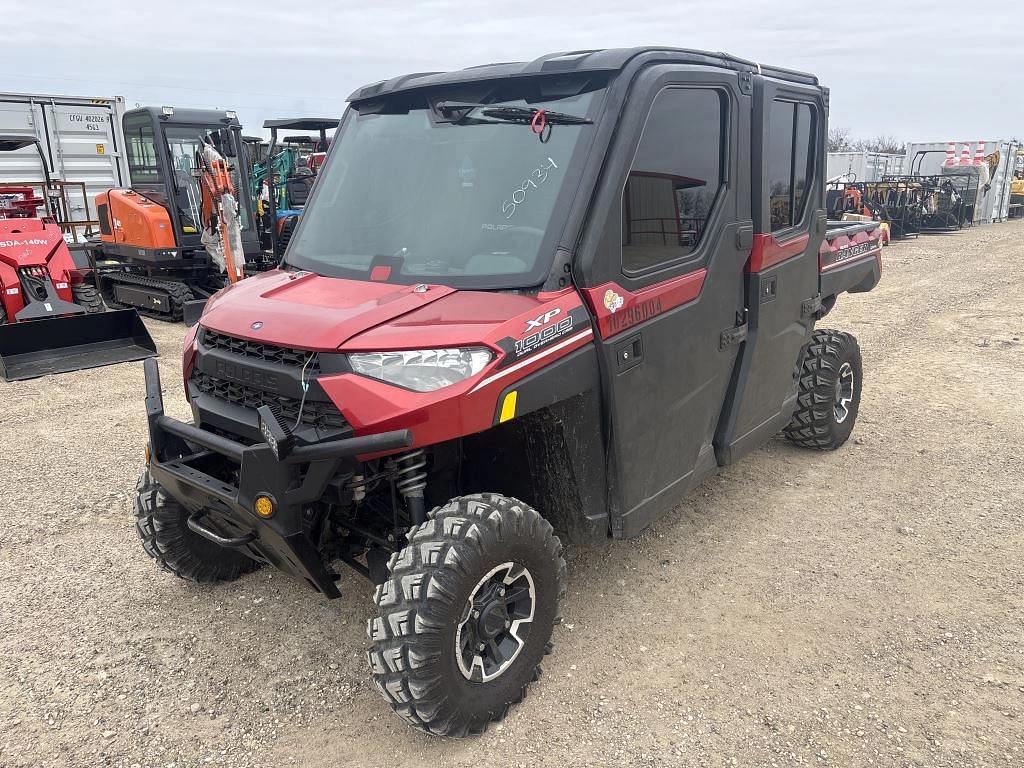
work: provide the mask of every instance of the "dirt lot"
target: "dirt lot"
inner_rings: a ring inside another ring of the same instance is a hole
[[[1024,766],[1024,280],[1024,223],[1010,223],[895,245],[887,250],[882,284],[870,295],[846,297],[825,324],[857,333],[865,357],[865,395],[854,440],[837,453],[815,455],[776,441],[706,484],[640,540],[570,552],[570,590],[555,650],[526,703],[482,737],[456,742],[423,737],[394,717],[370,683],[364,656],[364,622],[372,608],[368,584],[346,575],[342,600],[327,602],[301,585],[266,569],[225,587],[199,588],[161,573],[143,553],[131,523],[132,489],[143,462],[142,365],[133,364],[0,387],[0,766],[191,766],[200,764],[350,766],[733,766]],[[182,327],[154,323],[171,414],[187,416],[178,369]]]

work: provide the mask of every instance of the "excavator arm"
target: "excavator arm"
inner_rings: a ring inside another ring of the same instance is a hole
[[[227,161],[209,141],[205,141],[197,154],[198,166],[201,173],[201,213],[203,228],[201,240],[213,259],[227,275],[229,282],[235,283],[244,277],[244,257],[241,240],[241,222],[236,192]]]

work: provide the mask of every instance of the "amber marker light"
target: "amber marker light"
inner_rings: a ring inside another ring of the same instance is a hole
[[[276,511],[276,507],[272,498],[266,495],[261,495],[256,497],[254,504],[254,510],[259,517],[264,518],[269,518],[274,515]]]

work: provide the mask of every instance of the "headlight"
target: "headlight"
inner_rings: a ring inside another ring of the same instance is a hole
[[[437,349],[349,354],[349,360],[355,372],[419,392],[433,391],[454,384],[478,373],[493,359],[492,351],[483,347]]]

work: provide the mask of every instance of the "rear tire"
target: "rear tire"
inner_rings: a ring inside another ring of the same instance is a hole
[[[390,579],[376,589],[375,598],[380,616],[367,624],[371,644],[368,656],[375,684],[395,712],[415,727],[435,735],[460,736],[484,731],[490,722],[502,719],[512,705],[524,699],[528,685],[540,676],[540,661],[551,648],[550,638],[564,590],[566,568],[561,546],[549,523],[527,504],[495,494],[481,494],[456,498],[431,513],[431,520],[410,530],[407,546],[389,560]]]
[[[786,437],[801,447],[823,450],[835,450],[846,442],[853,430],[859,409],[862,383],[862,359],[857,339],[850,334],[833,330],[821,329],[814,332],[802,361],[797,408],[784,432]]]
[[[3,325],[7,323],[7,318],[6,311],[1,301],[0,304],[0,325]]]
[[[188,511],[165,492],[146,470],[137,483],[137,496],[135,505],[136,529],[145,550],[162,568],[184,579],[199,583],[208,583],[232,581],[258,567],[258,563],[240,552],[217,545],[187,528]]]
[[[84,307],[87,313],[100,313],[104,311],[105,307],[102,298],[94,285],[84,284],[73,286],[71,288],[74,303]]]

